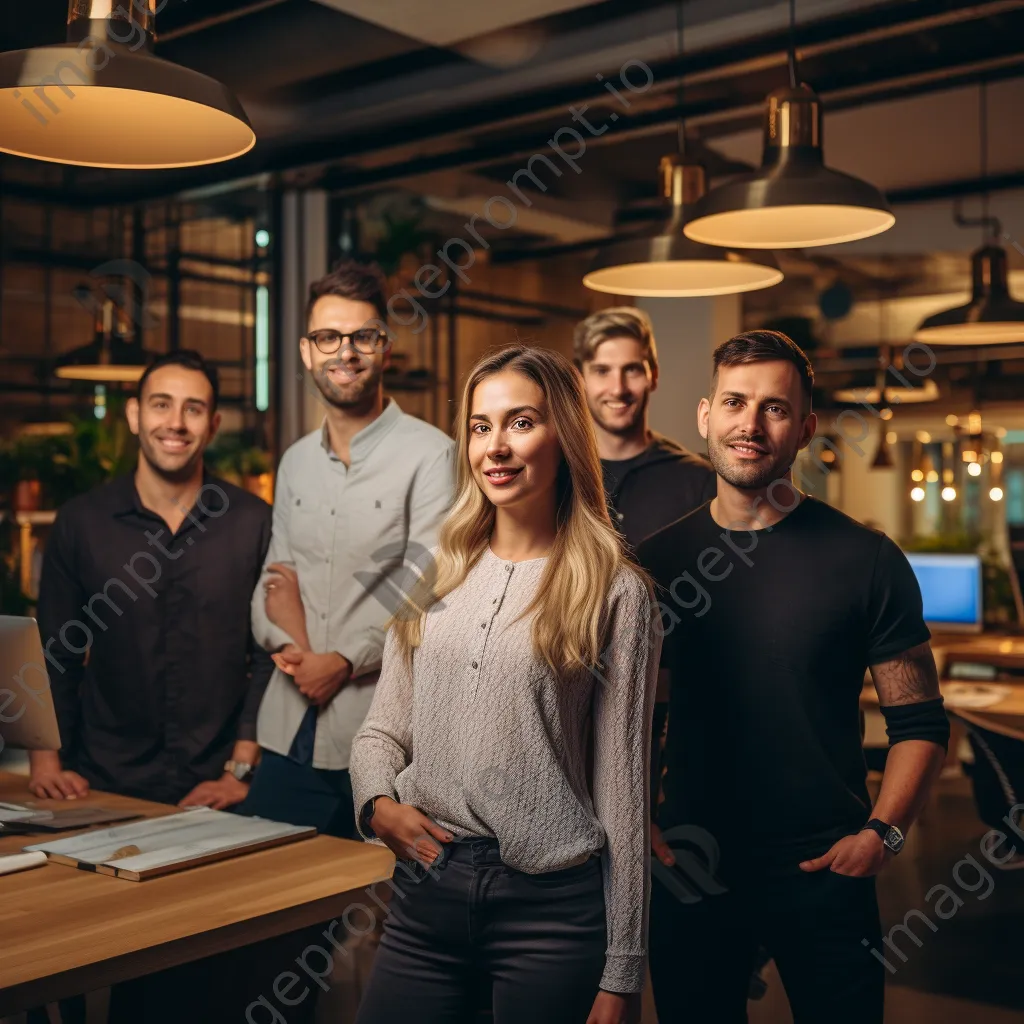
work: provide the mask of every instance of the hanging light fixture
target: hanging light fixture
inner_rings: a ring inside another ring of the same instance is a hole
[[[1006,250],[990,241],[971,255],[972,298],[967,304],[937,313],[925,319],[914,333],[914,340],[931,344],[980,345],[1019,342],[1024,341],[1024,303],[1013,299],[1009,292]]]
[[[834,244],[873,236],[890,228],[896,220],[881,192],[865,181],[826,167],[823,161],[821,100],[810,87],[797,81],[795,49],[795,0],[790,0],[789,85],[771,92],[766,101],[762,167],[714,189],[698,203],[684,229],[690,239],[709,244],[760,249],[781,249]]]
[[[681,113],[677,123],[677,155],[662,157],[659,166],[660,191],[668,209],[667,218],[654,233],[618,241],[601,250],[583,280],[585,286],[595,291],[644,297],[692,297],[731,294],[767,288],[783,281],[783,275],[772,254],[739,251],[699,244],[686,237],[683,230],[689,210],[706,192],[706,175],[703,165],[685,158],[685,128],[682,116],[682,72],[680,68],[677,104]],[[682,29],[683,17],[681,1],[677,8],[677,48],[680,61],[683,55]]]
[[[688,207],[704,191],[705,171],[700,164],[686,161],[677,156],[666,156],[660,161],[659,170],[663,197],[671,204],[668,218],[655,234],[617,242],[600,251],[583,280],[585,286],[596,291],[645,297],[692,297],[731,294],[767,288],[783,281],[783,274],[771,254],[734,251],[693,242],[682,233]]]
[[[1004,237],[999,219],[989,215],[989,195],[986,187],[982,194],[983,209],[981,218],[963,218],[958,202],[954,207],[954,220],[960,227],[979,226],[987,231],[983,245],[971,255],[972,297],[967,304],[940,312],[925,319],[915,331],[914,340],[931,344],[983,345],[1024,341],[1024,303],[1014,300],[1009,291],[1007,253],[995,240]],[[981,181],[987,183],[988,138],[987,125],[987,86],[983,81],[979,88],[979,136]]]
[[[69,0],[67,42],[0,54],[0,97],[4,112],[0,125],[0,151],[45,161],[86,166],[125,169],[179,168],[225,161],[244,154],[255,145],[255,134],[239,101],[217,80],[152,55],[157,0],[107,0]]]
[[[107,298],[96,318],[94,340],[59,357],[54,371],[56,376],[63,379],[96,382],[138,382],[149,361],[149,354],[136,343],[130,341],[119,331],[113,329],[114,302]]]

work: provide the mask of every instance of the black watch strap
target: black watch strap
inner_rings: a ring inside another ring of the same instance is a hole
[[[898,854],[904,845],[905,838],[901,830],[897,827],[884,822],[880,819],[872,818],[865,825],[862,830],[869,829],[879,835],[887,849],[894,854]]]

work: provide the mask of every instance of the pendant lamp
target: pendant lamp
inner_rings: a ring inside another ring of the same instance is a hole
[[[766,101],[762,165],[756,172],[738,177],[711,191],[697,205],[683,230],[689,238],[708,244],[759,249],[784,249],[834,244],[873,236],[890,228],[896,220],[881,192],[865,181],[826,167],[823,161],[821,104],[813,89],[797,80],[795,58],[795,1],[790,2],[789,85],[771,92]]]
[[[704,193],[705,173],[703,166],[674,155],[662,158],[659,167],[662,194],[669,204],[669,215],[657,233],[617,242],[600,251],[583,281],[584,286],[596,291],[644,297],[687,297],[732,294],[770,287],[780,282],[784,277],[771,253],[742,252],[693,242],[682,233],[688,207]]]
[[[54,372],[57,377],[64,379],[101,383],[108,382],[138,382],[150,360],[150,355],[138,344],[128,340],[118,332],[112,330],[114,303],[108,299],[103,305],[101,314],[97,317],[94,340],[68,352],[58,358]]]
[[[967,304],[940,312],[925,319],[915,331],[914,340],[930,344],[981,345],[1024,341],[1024,303],[1013,299],[1009,292],[1006,250],[1001,247],[990,243],[976,250],[971,257],[972,281],[972,298]]]
[[[683,119],[683,75],[680,67],[676,100],[680,115],[677,121],[677,155],[662,157],[659,166],[660,193],[666,205],[666,219],[654,233],[623,239],[599,251],[582,284],[596,291],[640,297],[692,297],[731,294],[766,288],[781,282],[783,275],[773,255],[738,251],[703,245],[687,238],[682,231],[688,212],[706,191],[706,175],[703,165],[685,158],[685,125]],[[677,54],[681,65],[683,56],[683,0],[679,0],[676,10]]]
[[[954,221],[962,227],[979,226],[989,232],[985,243],[971,255],[972,297],[967,304],[937,313],[925,319],[915,331],[914,340],[929,344],[984,345],[1024,341],[1024,303],[1013,299],[1009,291],[1007,255],[1005,249],[996,243],[997,238],[1004,237],[1000,221],[989,214],[988,191],[986,187],[982,194],[982,217],[968,218],[961,215],[959,204],[954,204]],[[987,82],[979,85],[979,127],[980,177],[983,184],[987,182],[988,127],[987,122]]]
[[[75,165],[122,169],[180,168],[226,161],[245,153],[255,145],[255,134],[239,101],[217,80],[152,55],[157,0],[69,0],[67,43],[0,53],[0,151],[39,160]]]

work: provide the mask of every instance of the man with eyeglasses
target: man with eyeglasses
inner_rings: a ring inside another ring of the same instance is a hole
[[[384,277],[377,267],[345,260],[309,288],[306,335],[299,341],[302,358],[326,411],[322,426],[293,444],[283,455],[276,478],[272,538],[263,573],[252,599],[253,632],[277,664],[260,707],[257,732],[263,755],[241,812],[318,828],[322,832],[343,837],[356,837],[348,769],[351,742],[369,708],[380,669],[385,623],[420,575],[452,498],[454,485],[453,441],[440,430],[401,411],[394,399],[383,396],[383,376],[390,350]]]

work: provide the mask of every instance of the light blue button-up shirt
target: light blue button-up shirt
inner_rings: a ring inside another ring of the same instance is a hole
[[[409,562],[420,565],[435,542],[438,529],[452,501],[454,482],[454,443],[446,434],[424,421],[403,413],[392,397],[380,416],[351,439],[349,467],[331,451],[325,424],[293,444],[283,455],[276,478],[272,538],[265,565],[279,561],[294,566],[298,577],[311,647],[316,652],[338,651],[353,664],[353,678],[318,715],[312,766],[333,770],[348,768],[351,743],[370,706],[381,664],[385,622],[400,604]],[[261,704],[256,735],[261,746],[286,756],[309,704],[288,675],[275,669]],[[295,641],[266,617],[263,584],[267,575],[265,570],[251,600],[255,639],[270,652]]]

